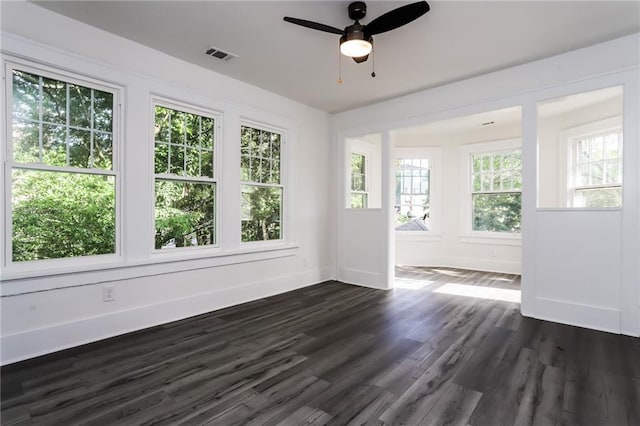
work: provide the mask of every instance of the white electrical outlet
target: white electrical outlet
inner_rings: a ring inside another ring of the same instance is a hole
[[[103,302],[108,302],[115,301],[115,287],[113,286],[104,286],[103,289]]]

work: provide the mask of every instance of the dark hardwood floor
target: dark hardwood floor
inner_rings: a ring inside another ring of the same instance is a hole
[[[640,425],[640,339],[621,336],[520,317],[518,303],[443,293],[450,289],[492,290],[496,288],[518,290],[518,276],[440,268],[398,268],[399,288],[388,292],[329,282],[8,366],[2,367],[2,425],[140,424],[221,425],[399,424],[412,425]]]

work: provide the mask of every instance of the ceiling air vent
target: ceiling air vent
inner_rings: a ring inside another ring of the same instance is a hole
[[[232,53],[231,53],[223,51],[215,47],[211,46],[210,46],[203,52],[207,55],[221,60],[228,61],[238,57],[239,56]]]

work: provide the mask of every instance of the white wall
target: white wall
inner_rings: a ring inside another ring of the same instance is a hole
[[[433,134],[426,129],[421,132],[393,132],[394,148],[409,147],[441,147],[442,151],[439,173],[432,173],[432,185],[439,185],[441,190],[440,205],[438,210],[440,229],[433,235],[420,236],[416,233],[395,232],[395,263],[400,265],[421,266],[440,266],[519,274],[521,270],[521,254],[520,241],[511,239],[506,242],[501,239],[476,238],[465,235],[462,223],[463,211],[466,207],[466,187],[464,180],[466,171],[462,169],[460,148],[470,144],[520,138],[521,126],[517,123],[508,123],[504,125],[498,124],[473,131],[442,133]]]
[[[335,200],[332,189],[338,183],[333,177],[328,115],[277,95],[190,64],[27,3],[2,2],[2,53],[26,58],[61,69],[124,86],[123,243],[123,261],[106,269],[88,267],[86,272],[60,271],[13,273],[5,268],[2,272],[1,325],[1,362],[5,364],[45,353],[174,320],[323,281],[334,276]],[[151,256],[152,232],[150,223],[153,202],[150,190],[152,179],[149,129],[151,93],[213,109],[223,114],[223,162],[220,186],[222,211],[220,234],[222,245],[216,258],[204,253],[159,258]],[[239,178],[239,124],[242,117],[288,129],[289,138],[291,185],[288,189],[291,205],[288,216],[290,233],[286,244],[269,245],[264,252],[245,252],[239,244],[240,197]],[[106,283],[115,287],[116,302],[103,303],[101,290]]]
[[[335,141],[338,146],[343,142],[341,135],[351,132],[382,132],[383,138],[396,129],[517,105],[523,106],[522,140],[523,156],[522,311],[524,315],[636,336],[640,335],[640,246],[640,152],[638,140],[640,132],[639,79],[640,34],[625,37],[538,61],[338,114],[332,117]],[[625,144],[623,209],[614,212],[540,211],[536,208],[537,158],[537,130],[536,105],[538,101],[619,85],[624,85],[624,130]],[[379,256],[387,251],[393,239],[381,230],[381,237],[387,242],[379,247]],[[581,263],[571,261],[574,254],[582,256]],[[391,156],[383,156],[383,162],[391,163]],[[392,206],[383,203],[383,210]],[[614,271],[605,278],[605,271]],[[607,238],[599,238],[603,231]]]

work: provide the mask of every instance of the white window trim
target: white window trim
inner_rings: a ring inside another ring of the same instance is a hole
[[[264,184],[251,181],[244,181],[240,180],[239,190],[242,191],[242,185],[269,186],[282,188],[282,202],[280,214],[281,226],[281,239],[244,242],[243,243],[241,233],[238,238],[241,248],[249,250],[258,250],[263,247],[278,247],[287,244],[291,237],[291,226],[290,222],[293,216],[289,214],[291,207],[289,173],[289,152],[288,133],[287,129],[282,128],[249,119],[241,118],[239,131],[243,125],[256,129],[280,134],[281,139],[280,156],[280,184]],[[238,218],[240,225],[237,229],[241,232],[242,213],[240,209],[240,215]],[[242,203],[242,194],[240,194],[240,203]],[[240,150],[240,143],[238,143],[238,150]],[[237,157],[241,159],[241,152]],[[240,168],[240,162],[237,167]]]
[[[214,110],[189,103],[154,94],[151,98],[150,107],[150,132],[149,137],[150,143],[151,175],[149,191],[151,195],[150,222],[150,234],[152,239],[149,243],[151,249],[150,252],[152,257],[179,258],[190,253],[214,254],[220,252],[220,219],[221,215],[220,196],[221,157],[222,133],[222,113]],[[188,181],[208,183],[215,183],[215,227],[214,231],[216,238],[214,244],[202,246],[177,247],[170,249],[156,249],[153,240],[155,233],[155,178],[176,181]],[[197,177],[182,176],[155,173],[155,106],[159,106],[215,119],[214,124],[213,179],[201,179]]]
[[[468,243],[500,244],[519,245],[521,241],[521,233],[517,233],[474,231],[472,228],[472,205],[470,201],[472,196],[471,173],[471,155],[476,154],[517,149],[522,149],[521,138],[509,139],[463,145],[460,148],[460,162],[461,196],[460,203],[461,207],[460,214],[460,241]]]
[[[395,231],[396,240],[419,241],[437,241],[441,239],[441,212],[442,202],[441,198],[442,178],[441,172],[442,160],[442,147],[396,147],[393,154],[395,160],[406,158],[426,158],[429,162],[430,179],[429,186],[429,203],[430,213],[429,222],[432,228],[427,231]],[[395,187],[395,172],[393,175],[394,183],[393,187]]]
[[[4,219],[4,231],[3,238],[5,242],[2,248],[3,280],[5,276],[43,275],[58,271],[100,266],[115,266],[122,265],[124,261],[122,230],[123,207],[122,202],[122,147],[121,142],[123,133],[122,106],[124,87],[84,75],[69,72],[24,59],[7,56],[3,63],[3,75],[5,86],[3,104],[5,108],[4,121],[6,142],[2,154],[4,195],[2,207]],[[18,164],[15,168],[38,170],[48,170],[75,173],[84,173],[113,176],[115,180],[115,210],[116,214],[115,239],[115,252],[111,254],[82,256],[56,259],[47,259],[19,262],[12,262],[12,217],[11,213],[12,199],[11,175],[13,167]],[[113,93],[112,162],[112,170],[90,169],[35,164],[13,163],[12,143],[13,111],[12,104],[12,70],[18,70],[106,92]]]
[[[364,142],[354,138],[349,137],[345,139],[345,150],[344,165],[345,175],[344,186],[345,190],[343,207],[350,211],[380,210],[381,200],[382,195],[380,186],[374,186],[374,179],[379,180],[375,183],[381,183],[381,164],[380,151],[375,148],[374,143]],[[351,154],[359,154],[365,156],[365,186],[367,197],[367,207],[363,208],[351,208]],[[378,207],[369,207],[374,204]]]
[[[576,165],[575,160],[577,139],[583,138],[610,131],[623,131],[623,120],[621,115],[617,115],[585,124],[565,129],[560,132],[559,150],[560,148],[559,158],[560,164],[565,164],[565,171],[561,171],[559,174],[562,180],[559,184],[561,185],[560,198],[560,202],[569,209],[577,209],[582,210],[595,208],[581,207],[573,207],[575,192],[575,169]],[[602,207],[595,210],[613,210],[620,209],[623,207]],[[624,159],[624,139],[623,141],[622,154]],[[612,185],[602,185],[608,187]]]

